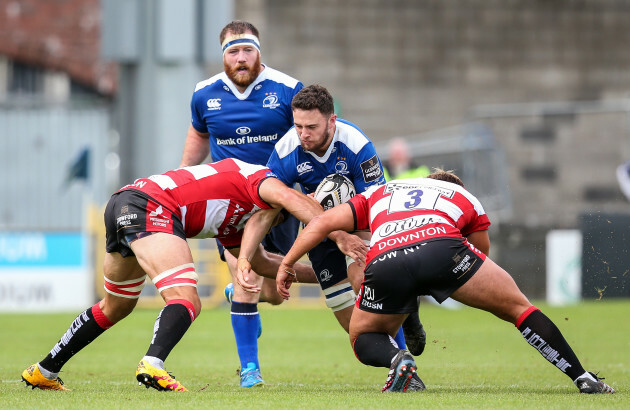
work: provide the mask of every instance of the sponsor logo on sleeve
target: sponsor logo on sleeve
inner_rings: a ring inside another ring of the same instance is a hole
[[[365,161],[360,164],[363,174],[364,182],[369,183],[375,181],[382,176],[382,170],[379,163],[378,159],[375,154],[373,157]]]

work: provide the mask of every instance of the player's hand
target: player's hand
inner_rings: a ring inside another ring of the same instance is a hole
[[[239,286],[246,291],[252,293],[258,293],[262,290],[257,284],[255,278],[251,274],[251,264],[248,259],[244,258],[238,258],[237,263],[237,268],[236,281]]]
[[[353,259],[360,266],[365,266],[366,255],[369,249],[365,244],[363,240],[356,235],[351,234],[342,231],[338,231],[335,240],[338,247],[343,253]]]
[[[295,271],[292,266],[290,266],[282,262],[279,267],[278,272],[276,278],[276,282],[277,290],[283,299],[288,300],[290,296],[289,288],[290,288],[293,282],[297,282],[297,277]]]
[[[321,203],[314,197],[315,193],[313,192],[305,195],[314,201],[321,206]]]

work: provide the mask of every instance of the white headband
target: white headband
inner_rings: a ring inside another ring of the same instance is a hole
[[[223,54],[230,48],[234,46],[245,44],[253,45],[258,51],[260,54],[260,44],[259,39],[255,36],[251,34],[238,34],[227,37],[222,44],[222,48]]]

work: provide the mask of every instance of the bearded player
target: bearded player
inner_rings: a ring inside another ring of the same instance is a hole
[[[228,158],[235,158],[254,164],[265,165],[276,143],[292,125],[292,118],[290,104],[293,97],[303,86],[301,82],[261,62],[262,51],[259,31],[253,24],[243,21],[232,21],[222,29],[219,38],[223,54],[224,71],[198,83],[191,99],[191,113],[192,121],[188,130],[180,167],[201,164],[209,153],[213,162]],[[257,306],[259,295],[245,292],[239,287],[231,287],[230,283],[226,289],[226,296],[231,304],[231,319],[241,366],[241,386],[246,388],[263,385],[258,355],[251,352],[257,351],[258,337],[263,329]],[[263,241],[263,245],[268,252],[285,255],[297,235],[298,221],[290,216],[282,225],[275,227]],[[261,285],[264,300],[274,305],[282,302],[275,291],[275,282],[257,277],[257,283]],[[234,281],[236,270],[236,260],[228,253],[224,253],[222,246],[218,243],[220,257],[227,262]]]
[[[372,142],[357,126],[347,121],[338,119],[334,111],[333,97],[325,87],[318,85],[310,85],[297,93],[292,102],[294,128],[288,131],[276,145],[267,165],[279,179],[289,186],[299,183],[304,193],[313,193],[321,180],[330,174],[344,175],[353,183],[357,193],[385,183],[382,165]],[[355,300],[355,293],[363,277],[363,266],[346,257],[331,240],[325,240],[310,251],[308,255],[326,299],[326,304],[331,310],[342,327],[347,331]],[[416,313],[415,325],[396,334],[395,339],[398,346],[402,348],[408,347],[421,354],[427,339]],[[423,388],[422,381],[413,379],[419,390]]]

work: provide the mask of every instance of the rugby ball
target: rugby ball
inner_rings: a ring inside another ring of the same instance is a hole
[[[319,184],[314,193],[314,197],[322,206],[326,210],[338,205],[346,202],[356,195],[356,191],[352,182],[345,176],[337,174],[331,174],[324,178]]]

